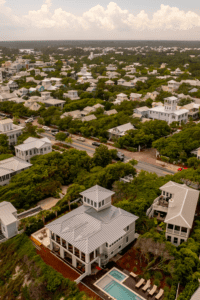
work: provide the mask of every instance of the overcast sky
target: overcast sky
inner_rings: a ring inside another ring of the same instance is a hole
[[[159,40],[200,40],[200,15],[199,2],[196,0],[185,1],[187,0],[167,0],[142,0],[138,1],[132,0],[119,0],[112,2],[105,0],[36,0],[32,1],[22,0],[0,0],[0,41],[19,40],[57,40],[62,39],[66,40],[71,39],[75,40],[78,39],[91,40],[95,39],[112,40],[135,40],[133,39],[142,40],[146,39]]]

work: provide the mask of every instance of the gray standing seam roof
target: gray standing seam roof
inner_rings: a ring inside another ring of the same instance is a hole
[[[96,202],[99,202],[115,194],[111,191],[107,189],[97,185],[94,186],[80,193],[80,195]]]
[[[90,207],[82,205],[69,213],[45,226],[53,232],[84,253],[89,254],[102,245],[106,243],[111,244],[126,234],[125,228],[138,219],[138,217],[119,208],[112,206],[98,212],[94,209]]]

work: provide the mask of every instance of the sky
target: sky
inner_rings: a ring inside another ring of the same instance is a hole
[[[167,0],[169,1],[161,0],[118,0],[114,1],[100,0],[36,0],[32,1],[22,0],[0,0],[0,41],[39,40],[140,40],[200,40],[200,9],[198,0]]]

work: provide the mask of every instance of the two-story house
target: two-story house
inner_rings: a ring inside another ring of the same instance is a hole
[[[168,122],[168,124],[170,124],[174,121],[182,123],[180,122],[182,122],[186,123],[188,120],[188,115],[189,111],[186,109],[178,109],[177,107],[177,103],[178,99],[176,97],[172,96],[164,99],[164,106],[157,106],[149,109],[148,114],[148,118],[153,119],[162,120]]]
[[[19,222],[17,218],[17,211],[13,205],[10,202],[4,201],[0,203],[0,235],[3,235],[7,239],[11,238],[16,235],[18,234],[18,226]]]
[[[112,206],[112,200],[113,192],[97,185],[86,190],[80,194],[82,197],[83,205],[77,208],[45,226],[50,230],[50,249],[59,256],[74,267],[87,274],[91,274],[92,270],[97,266],[101,267],[107,264],[109,260],[129,244],[135,239],[135,222],[138,218],[138,217],[119,208]]]
[[[155,199],[151,207],[147,211],[147,216],[151,217],[155,217],[166,224],[166,234],[165,232],[166,239],[175,245],[178,246],[183,242],[187,241],[193,224],[196,209],[199,197],[199,191],[196,190],[189,187],[184,184],[180,184],[170,181],[161,187],[160,186],[161,195]]]
[[[127,132],[128,130],[132,130],[136,128],[130,123],[127,123],[122,125],[109,129],[108,131],[109,135],[109,139],[112,139],[113,137],[118,138],[124,136]]]
[[[33,165],[29,163],[16,157],[13,157],[3,160],[0,161],[0,186],[4,186],[8,184],[13,176],[21,172],[22,171],[27,169],[31,167]]]
[[[22,133],[22,131],[23,127],[13,124],[13,123],[12,119],[3,119],[5,120],[0,120],[0,134],[4,134],[8,136],[8,139],[9,145],[15,145],[17,143],[17,139]]]
[[[64,93],[63,96],[64,97],[66,98],[67,97],[71,99],[72,100],[77,100],[81,98],[78,96],[78,92],[75,90],[69,90],[68,93]]]
[[[17,157],[25,161],[30,162],[30,159],[33,157],[37,155],[41,155],[46,154],[52,152],[52,147],[51,142],[47,137],[40,139],[32,137],[30,137],[24,141],[23,144],[22,144],[15,146],[15,150],[16,156]]]

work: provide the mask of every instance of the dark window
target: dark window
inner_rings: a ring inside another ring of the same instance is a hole
[[[101,206],[101,202],[99,202],[99,209]]]
[[[129,230],[129,226],[127,226],[127,232]]]
[[[108,243],[106,243],[106,247],[108,247]]]
[[[94,207],[97,207],[97,203],[95,201],[94,203]]]
[[[171,236],[167,236],[167,241],[171,242]]]
[[[127,235],[126,240],[126,242],[127,244],[129,239]]]
[[[168,224],[168,229],[173,229],[174,225],[170,224]]]
[[[175,230],[180,231],[180,226],[175,226]]]
[[[102,207],[104,204],[104,200],[102,200]]]
[[[181,232],[187,233],[187,228],[183,227],[181,228]]]
[[[174,237],[174,243],[177,244],[178,242],[178,238]]]
[[[93,200],[91,200],[91,204],[93,207]]]
[[[181,244],[186,241],[183,239],[181,239],[180,241],[180,245]]]

